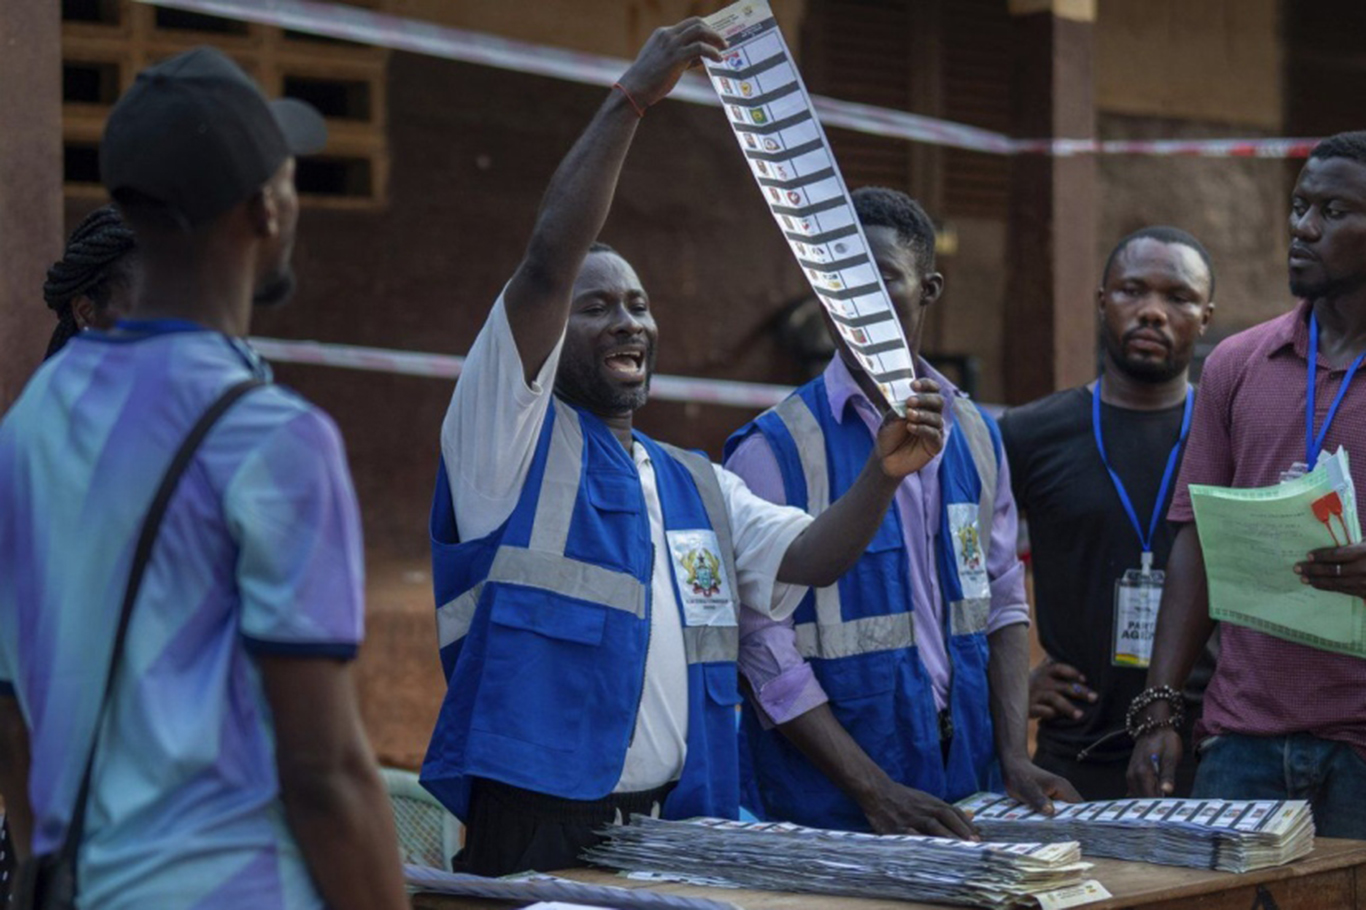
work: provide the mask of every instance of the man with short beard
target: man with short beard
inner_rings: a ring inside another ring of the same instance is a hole
[[[1002,789],[1042,811],[1052,812],[1053,799],[1077,800],[1067,781],[1032,764],[1027,751],[1028,612],[1022,567],[1016,553],[1016,512],[999,435],[991,418],[918,356],[925,319],[944,288],[944,277],[935,269],[935,227],[921,205],[899,190],[865,186],[852,193],[853,206],[921,377],[931,378],[946,392],[944,450],[904,478],[872,544],[838,585],[809,594],[789,619],[776,621],[748,609],[741,613],[740,669],[752,692],[743,711],[747,806],[764,817],[815,827],[970,838],[977,834],[963,811],[950,804],[980,791]],[[887,409],[857,350],[826,313],[826,327],[838,351],[821,375],[735,433],[728,442],[726,465],[767,499],[823,516],[832,498],[849,490]]]
[[[739,802],[736,739],[737,612],[740,601],[776,615],[792,611],[808,585],[828,585],[856,560],[876,529],[901,478],[927,462],[942,445],[941,400],[933,383],[920,381],[903,418],[885,422],[855,487],[816,522],[799,510],[770,505],[705,457],[656,442],[631,428],[633,414],[647,399],[658,337],[649,299],[630,263],[595,240],[606,218],[624,157],[646,109],[666,96],[686,68],[702,58],[721,59],[722,37],[695,18],[654,33],[552,177],[527,252],[471,349],[442,429],[442,455],[431,525],[440,648],[449,686],[422,770],[423,784],[466,823],[467,841],[456,868],[486,875],[577,865],[604,825],[637,814],[736,816]]]
[[[1192,483],[1247,488],[1269,486],[1316,463],[1319,453],[1348,449],[1355,488],[1366,491],[1366,396],[1352,381],[1366,354],[1366,131],[1335,135],[1316,146],[1300,173],[1290,201],[1289,291],[1301,301],[1290,312],[1226,339],[1207,359],[1181,474],[1168,519],[1180,525],[1170,559],[1145,696],[1135,720],[1155,727],[1139,737],[1129,764],[1130,787],[1141,796],[1170,794],[1183,743],[1171,725],[1177,694],[1211,632],[1206,575],[1189,492]],[[1238,799],[1307,799],[1311,804],[1319,835],[1366,839],[1366,661],[1288,641],[1230,623],[1221,629],[1221,650],[1195,735],[1199,757],[1193,796]],[[1313,550],[1292,567],[1305,585],[1358,598],[1366,594],[1366,543]]]
[[[1128,704],[1143,688],[1154,619],[1145,608],[1156,605],[1175,530],[1164,521],[1195,394],[1187,379],[1194,348],[1213,314],[1214,275],[1208,254],[1196,238],[1174,227],[1148,227],[1122,238],[1108,257],[1097,292],[1104,363],[1102,378],[1009,411],[1000,421],[1016,500],[1028,520],[1038,634],[1046,656],[1030,675],[1030,715],[1040,720],[1034,761],[1070,780],[1087,800],[1121,798],[1127,791],[1125,773],[1132,742],[1123,730]],[[1193,716],[1211,665],[1207,659],[1188,690],[1188,719]],[[1177,793],[1189,793],[1194,760],[1181,764]],[[1135,570],[1141,582],[1145,564],[1150,570],[1147,584],[1125,584]]]

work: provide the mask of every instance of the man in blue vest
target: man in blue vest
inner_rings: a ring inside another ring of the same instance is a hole
[[[637,812],[677,817],[738,814],[739,786],[735,724],[739,601],[779,617],[795,608],[807,585],[828,585],[856,561],[877,529],[902,477],[926,464],[942,447],[941,399],[933,382],[922,381],[907,404],[907,418],[887,421],[849,493],[815,522],[801,510],[776,506],[750,493],[740,480],[698,455],[658,443],[632,430],[632,413],[646,402],[658,338],[648,298],[629,262],[595,239],[605,221],[625,154],[648,107],[668,94],[685,68],[703,57],[718,60],[725,41],[697,18],[654,33],[552,178],[524,258],[471,349],[442,429],[442,457],[431,523],[439,638],[448,689],[423,767],[422,783],[467,824],[467,845],[455,865],[485,876],[576,865],[603,825]]]
[[[746,804],[761,815],[819,827],[973,837],[971,822],[950,803],[980,790],[1001,789],[1051,813],[1051,798],[1079,799],[1068,782],[1033,765],[1027,754],[1028,614],[1021,567],[1015,555],[1017,518],[998,431],[988,416],[917,356],[917,370],[946,390],[944,450],[903,481],[864,556],[836,585],[809,592],[792,616],[778,620],[746,607],[741,616],[740,669],[752,695],[744,710]],[[824,374],[735,434],[727,444],[727,464],[760,496],[820,515],[855,482],[884,417],[879,393],[827,316],[838,350]],[[854,205],[913,352],[917,351],[924,315],[943,290],[943,277],[934,270],[934,230],[918,203],[897,191],[867,187],[853,193]]]

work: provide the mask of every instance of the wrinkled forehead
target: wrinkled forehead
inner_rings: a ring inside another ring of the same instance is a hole
[[[1119,253],[1109,275],[1109,284],[1114,285],[1125,281],[1140,280],[1147,284],[1160,287],[1183,286],[1202,295],[1208,295],[1211,282],[1209,270],[1197,251],[1188,245],[1146,237],[1142,237],[1132,241]]]
[[[626,296],[645,293],[640,280],[632,266],[618,254],[611,252],[594,252],[587,256],[574,283],[573,298],[594,294],[606,294],[610,296]]]

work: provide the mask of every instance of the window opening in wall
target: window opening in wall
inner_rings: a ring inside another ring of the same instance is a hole
[[[112,105],[119,95],[119,64],[107,62],[63,61],[62,99],[64,103],[79,103]]]
[[[64,181],[68,183],[83,184],[99,184],[100,180],[98,149],[98,143],[66,142],[63,148],[63,161]]]
[[[175,9],[157,8],[155,12],[155,26],[159,29],[181,31],[190,31],[226,35],[237,35],[244,36],[249,34],[249,22]]]
[[[61,17],[63,21],[116,25],[120,23],[120,11],[119,0],[61,0]]]
[[[373,176],[371,160],[364,158],[324,157],[298,158],[295,178],[297,189],[301,194],[336,198],[368,198],[373,192]]]
[[[303,77],[286,75],[283,80],[283,94],[287,97],[296,98],[310,103],[327,118],[361,121],[372,120],[371,87],[370,82],[361,80],[349,81]]]

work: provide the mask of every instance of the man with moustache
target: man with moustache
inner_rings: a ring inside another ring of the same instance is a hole
[[[904,418],[886,421],[854,487],[820,519],[767,503],[705,457],[656,442],[631,428],[633,413],[646,402],[658,338],[649,299],[630,263],[596,238],[607,216],[621,167],[641,118],[699,58],[721,59],[722,37],[695,18],[655,32],[553,176],[526,253],[469,353],[441,433],[442,455],[431,525],[440,646],[449,686],[422,770],[422,783],[467,824],[467,846],[454,865],[485,876],[577,865],[604,825],[636,814],[737,816],[739,795],[736,746],[736,613],[740,600],[780,617],[795,607],[807,585],[828,585],[855,561],[877,528],[901,477],[927,462],[942,444],[939,394],[933,383],[921,382]]]
[[[1040,720],[1034,762],[1069,779],[1086,799],[1114,799],[1127,794],[1126,769],[1132,742],[1123,731],[1128,704],[1143,688],[1164,569],[1176,531],[1164,521],[1195,396],[1188,377],[1195,344],[1212,317],[1215,279],[1208,253],[1196,238],[1174,227],[1148,227],[1122,238],[1108,257],[1097,294],[1104,365],[1102,376],[1086,386],[1065,390],[1008,412],[1000,421],[1017,502],[1029,523],[1038,634],[1047,657],[1030,675],[1030,714]],[[1208,677],[1210,662],[1205,660],[1189,695],[1188,719]],[[1191,759],[1178,769],[1177,793],[1188,794],[1195,764]]]
[[[1209,617],[1207,583],[1189,490],[1191,483],[1248,488],[1274,486],[1286,472],[1314,465],[1320,452],[1345,447],[1352,455],[1351,472],[1358,491],[1366,488],[1366,413],[1366,395],[1352,382],[1366,354],[1366,131],[1336,134],[1317,145],[1301,170],[1290,201],[1289,291],[1301,301],[1290,312],[1224,340],[1207,359],[1188,444],[1169,519],[1180,526],[1171,554],[1146,691],[1135,721],[1152,727],[1139,736],[1130,761],[1129,779],[1134,792],[1148,796],[1170,793],[1183,747],[1171,721],[1181,686],[1215,625]],[[1366,839],[1366,661],[1287,641],[1231,623],[1222,628],[1219,660],[1206,692],[1203,717],[1195,733],[1200,757],[1193,796],[1237,799],[1307,799],[1319,835]],[[1313,550],[1292,568],[1306,585],[1359,598],[1366,594],[1366,543]]]
[[[1004,789],[1046,812],[1053,798],[1078,799],[1068,782],[1032,764],[1027,753],[1028,618],[1023,569],[1016,556],[1016,513],[998,432],[990,418],[917,355],[925,314],[943,290],[943,277],[934,268],[934,228],[922,207],[902,192],[864,187],[851,194],[855,209],[921,375],[946,390],[944,450],[900,482],[894,502],[859,563],[834,586],[810,593],[788,619],[742,610],[740,667],[751,693],[742,714],[750,782],[746,804],[758,814],[818,827],[973,838],[971,822],[951,803],[980,790]],[[838,352],[822,375],[733,435],[727,446],[727,464],[764,498],[824,515],[830,500],[848,490],[884,416],[882,398],[851,345],[825,316]]]

